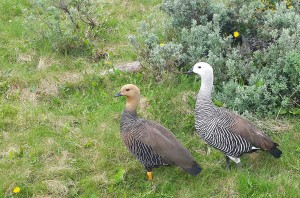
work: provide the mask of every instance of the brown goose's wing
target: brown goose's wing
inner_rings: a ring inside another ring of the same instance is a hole
[[[194,175],[198,174],[201,170],[200,166],[197,163],[193,157],[187,149],[181,145],[181,144],[172,133],[161,125],[157,123],[145,120],[140,120],[140,127],[144,129],[142,130],[138,139],[145,144],[151,147],[155,153],[159,154],[166,163],[175,165],[179,166],[191,174]]]
[[[249,121],[234,113],[228,111],[228,115],[234,119],[234,124],[228,126],[231,132],[236,133],[234,134],[239,135],[245,139],[254,146],[261,149],[269,151],[273,148],[277,146],[278,145],[269,138],[269,137],[264,134],[259,130]]]

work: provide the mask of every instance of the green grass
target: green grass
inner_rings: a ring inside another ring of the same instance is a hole
[[[300,127],[299,118],[280,118],[280,123],[286,123],[290,126],[276,131],[269,130],[265,131],[280,145],[283,155],[278,161],[266,153],[260,152],[242,157],[243,169],[237,169],[232,163],[232,170],[224,170],[225,160],[221,153],[211,148],[209,153],[207,145],[194,133],[193,115],[194,99],[200,84],[196,77],[166,75],[166,80],[158,82],[146,73],[118,73],[99,77],[99,72],[103,69],[102,65],[91,62],[88,57],[72,57],[54,53],[50,51],[37,49],[30,41],[32,35],[24,29],[22,9],[31,7],[24,1],[14,1],[0,0],[1,21],[0,42],[0,95],[0,197],[298,197],[300,180],[299,172],[300,162]],[[139,86],[145,99],[139,113],[142,117],[158,121],[171,130],[192,153],[203,168],[203,172],[195,177],[189,176],[177,167],[163,167],[155,169],[153,182],[147,181],[145,172],[142,166],[126,149],[121,140],[119,132],[119,123],[125,102],[124,98],[113,99],[113,97],[125,83],[133,83]],[[127,35],[135,33],[138,22],[147,19],[146,13],[154,12],[158,9],[152,7],[160,1],[128,1],[131,5],[126,9],[113,5],[124,2],[116,0],[106,5],[114,13],[110,22],[113,32],[104,35],[106,43],[99,43],[112,54],[111,58],[114,63],[131,61],[136,58],[128,43]],[[15,186],[21,187],[21,192],[15,195],[12,191]],[[37,68],[43,58],[45,67],[41,69]]]

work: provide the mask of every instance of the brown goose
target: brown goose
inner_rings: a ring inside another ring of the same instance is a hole
[[[122,96],[126,96],[126,105],[122,117],[120,126],[121,136],[126,147],[144,166],[147,172],[148,179],[152,181],[152,169],[160,166],[161,165],[175,165],[180,167],[191,175],[196,175],[201,172],[201,168],[187,149],[181,145],[181,144],[172,133],[161,125],[157,123],[143,119],[138,118],[136,110],[140,101],[140,91],[138,87],[132,84],[127,84],[122,87],[121,90],[115,97]]]
[[[188,73],[197,73],[201,78],[201,87],[196,99],[195,116],[195,127],[199,135],[210,145],[224,153],[226,160],[226,167],[229,168],[230,160],[231,159],[240,166],[240,156],[244,153],[249,153],[254,152],[260,149],[264,150],[272,154],[275,158],[279,158],[282,153],[277,147],[279,145],[270,138],[259,130],[249,121],[236,114],[231,112],[224,108],[219,108],[212,103],[211,95],[213,84],[213,69],[208,63],[202,62],[198,62]]]

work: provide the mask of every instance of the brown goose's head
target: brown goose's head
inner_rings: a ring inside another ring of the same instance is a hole
[[[126,104],[126,110],[131,111],[135,111],[139,103],[140,99],[140,91],[138,87],[132,84],[126,84],[121,88],[120,92],[115,95],[115,97],[124,96],[126,96],[127,99]]]

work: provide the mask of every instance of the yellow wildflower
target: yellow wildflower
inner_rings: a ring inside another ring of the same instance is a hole
[[[19,188],[21,187],[16,186],[13,190],[14,193],[19,193],[21,189]]]
[[[291,5],[287,7],[289,8],[287,9],[290,9],[294,7]]]
[[[235,31],[233,34],[233,35],[235,38],[239,37],[239,32]]]
[[[160,43],[160,45],[162,48],[165,44],[164,43]]]
[[[105,61],[104,64],[107,65],[111,65],[112,63],[108,61]]]

